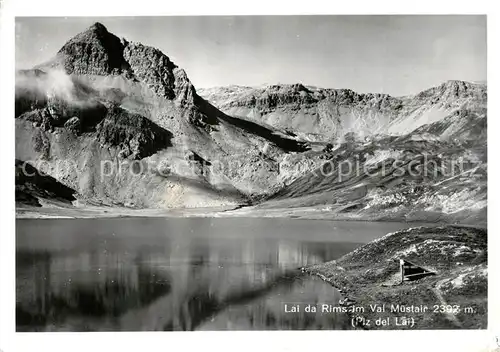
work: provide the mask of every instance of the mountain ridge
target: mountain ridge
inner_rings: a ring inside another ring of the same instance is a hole
[[[222,86],[203,87],[197,89],[207,95],[212,91],[219,90],[233,91],[242,90],[266,90],[275,87],[287,87],[291,88],[298,87],[302,87],[314,91],[320,90],[329,91],[342,91],[342,90],[355,92],[360,95],[385,96],[393,98],[403,98],[415,96],[427,91],[430,91],[438,89],[443,89],[441,87],[473,86],[477,86],[486,88],[488,84],[484,81],[472,81],[451,79],[425,89],[424,90],[408,94],[400,95],[378,92],[357,92],[350,88],[346,88],[326,87],[308,84],[301,82],[287,83],[264,84],[251,86],[245,85],[233,84]]]
[[[396,118],[403,114],[406,119],[418,109],[431,110],[440,103],[445,106],[434,120],[425,122],[434,122],[445,117],[444,115],[454,111],[449,105],[456,100],[464,100],[472,97],[486,102],[486,86],[463,81],[449,80],[439,85],[412,95],[399,97],[378,93],[357,93],[350,89],[322,88],[300,84],[269,85],[265,87],[258,88],[235,86],[200,89],[199,93],[216,106],[228,114],[263,122],[281,130],[297,130],[307,137],[317,140],[313,135],[319,135],[323,139],[339,139],[344,133],[362,130],[363,134],[368,134],[372,131],[387,133],[408,132],[419,127],[425,123],[410,123],[408,127],[401,123],[393,123]],[[342,131],[326,122],[334,120],[337,125],[344,125]],[[370,122],[359,118],[362,114],[373,117]],[[350,125],[353,119],[367,126]],[[425,115],[426,111],[418,114],[418,117]]]

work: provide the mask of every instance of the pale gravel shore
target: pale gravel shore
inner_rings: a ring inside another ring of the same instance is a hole
[[[16,219],[51,219],[64,218],[109,218],[132,217],[203,217],[226,218],[285,218],[311,220],[352,221],[398,222],[438,224],[459,224],[465,226],[487,227],[481,222],[454,221],[455,219],[444,216],[436,218],[434,212],[428,216],[424,213],[420,216],[409,219],[397,213],[390,215],[378,216],[373,214],[359,213],[338,213],[326,210],[322,206],[286,208],[263,209],[257,206],[232,206],[193,208],[155,208],[137,209],[121,207],[51,207],[16,207]]]
[[[222,212],[232,209],[231,207],[203,208],[192,208],[152,209],[109,208],[105,207],[71,208],[30,208],[25,207],[21,208],[16,208],[16,219],[31,219],[54,218],[109,218],[132,217],[216,217]]]

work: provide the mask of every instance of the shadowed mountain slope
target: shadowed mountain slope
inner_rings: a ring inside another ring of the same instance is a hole
[[[16,179],[15,196],[17,205],[32,206],[38,207],[42,206],[41,202],[50,201],[70,205],[72,201],[76,200],[75,195],[76,192],[72,189],[63,185],[53,178],[49,176],[41,174],[35,167],[25,162],[15,159],[15,175]]]

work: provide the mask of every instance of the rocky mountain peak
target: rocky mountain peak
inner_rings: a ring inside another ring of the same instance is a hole
[[[454,95],[455,97],[459,97],[465,95],[467,95],[467,92],[471,90],[475,90],[479,88],[479,85],[464,81],[456,80],[449,80],[440,85],[440,90],[444,93]]]
[[[84,31],[67,41],[57,54],[56,65],[60,64],[68,74],[93,74],[100,75],[119,74],[128,69],[127,64],[123,58],[123,45],[119,38],[108,31],[105,26],[97,22]]]
[[[487,96],[487,87],[483,84],[472,83],[470,82],[458,80],[449,80],[435,87],[423,91],[417,94],[416,98],[419,99],[429,100],[430,103],[443,102],[448,102],[457,99],[475,98],[481,100],[486,100]]]
[[[89,30],[93,30],[99,32],[106,33],[110,33],[107,30],[107,29],[103,24],[99,22],[95,22],[92,26],[89,27]]]
[[[38,66],[38,68],[45,69],[62,68],[67,74],[108,76],[109,75],[121,75],[126,78],[142,82],[159,97],[184,103],[193,102],[196,92],[188,78],[186,72],[173,63],[168,56],[156,48],[135,42],[130,42],[124,38],[119,38],[107,30],[103,24],[96,22],[84,31],[78,34],[65,43],[54,59],[45,64]]]
[[[108,36],[112,35],[102,23],[98,22],[96,22],[85,30],[74,37],[71,39],[78,39],[76,38],[83,39],[92,37],[96,38],[100,38],[102,39]]]

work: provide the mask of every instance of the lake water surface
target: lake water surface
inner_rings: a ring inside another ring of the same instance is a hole
[[[318,279],[302,275],[297,268],[336,259],[365,243],[393,231],[418,225],[402,223],[342,222],[317,220],[234,218],[118,218],[114,219],[58,219],[16,220],[16,322],[18,331],[78,331],[197,330],[344,329],[350,327],[346,317],[339,314],[326,314],[286,313],[286,307],[295,303],[325,303],[337,305],[340,295],[334,288]]]

